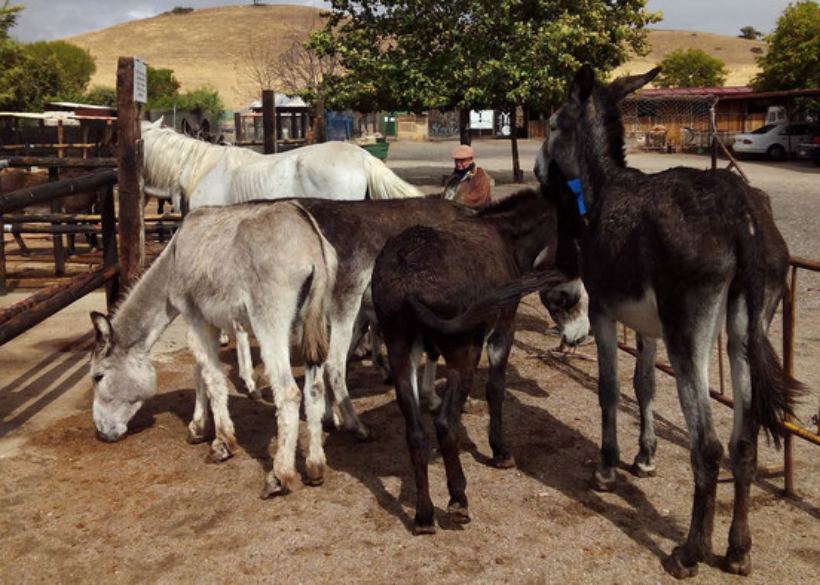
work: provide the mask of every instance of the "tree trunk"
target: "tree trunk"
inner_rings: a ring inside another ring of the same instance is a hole
[[[513,179],[515,183],[523,183],[523,172],[521,169],[519,156],[517,130],[517,106],[513,106],[510,119],[511,142],[513,169]]]
[[[459,123],[460,143],[462,144],[471,145],[471,137],[469,128],[470,114],[470,107],[464,107],[459,110]]]
[[[326,142],[325,111],[325,104],[323,100],[317,100],[314,105],[313,134],[313,139],[314,143],[322,143]]]

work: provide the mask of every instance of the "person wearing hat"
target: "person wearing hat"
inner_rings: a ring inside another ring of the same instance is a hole
[[[471,146],[462,144],[453,149],[452,155],[454,162],[454,171],[447,180],[444,195],[444,199],[451,199],[469,207],[482,207],[487,205],[492,201],[490,192],[491,184],[489,177],[486,172],[474,163],[474,152]]]

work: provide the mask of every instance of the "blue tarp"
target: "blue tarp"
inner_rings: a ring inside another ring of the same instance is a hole
[[[351,116],[336,112],[328,111],[325,112],[326,138],[330,141],[342,141],[351,140],[353,133],[353,120]]]

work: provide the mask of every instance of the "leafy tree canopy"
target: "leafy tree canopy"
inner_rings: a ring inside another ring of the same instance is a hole
[[[177,94],[180,86],[179,81],[175,78],[173,70],[165,68],[157,69],[147,65],[147,91],[150,105],[154,100]]]
[[[820,87],[820,6],[813,0],[802,0],[788,6],[778,20],[775,31],[764,39],[769,43],[768,52],[756,61],[761,71],[752,82],[755,89],[761,91],[783,90]]]
[[[715,87],[724,86],[727,74],[726,66],[723,61],[710,55],[699,49],[683,49],[670,52],[660,64],[662,71],[653,83],[661,87]]]
[[[82,98],[83,103],[117,108],[117,96],[115,87],[105,86],[93,86]]]
[[[629,49],[640,54],[646,53],[645,25],[660,20],[660,14],[646,11],[646,0],[589,0],[569,3],[562,0],[464,0],[460,2],[398,0],[376,1],[332,0],[325,28],[313,34],[309,45],[320,54],[337,56],[343,71],[326,77],[322,85],[323,99],[334,107],[350,107],[363,111],[386,109],[475,108],[530,104],[542,106],[562,100],[565,84],[581,63],[593,63],[602,76],[626,60]]]
[[[209,89],[198,89],[193,91],[180,94],[167,95],[153,99],[151,99],[149,93],[149,107],[152,109],[167,110],[176,107],[177,110],[189,112],[199,113],[212,120],[219,118],[224,110],[224,105],[217,91]]]
[[[741,38],[749,40],[757,40],[762,38],[763,34],[752,26],[745,26],[740,29],[740,35],[737,35]]]
[[[9,0],[5,0],[4,4],[0,9],[0,42],[9,39],[9,31],[15,24],[20,12],[24,7],[21,5],[10,5]]]
[[[24,45],[25,52],[34,59],[40,61],[52,58],[57,64],[61,92],[75,94],[83,92],[96,69],[95,61],[89,51],[64,41],[42,41]]]

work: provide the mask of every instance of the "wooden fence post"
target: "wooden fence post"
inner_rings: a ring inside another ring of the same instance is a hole
[[[139,120],[140,106],[134,99],[134,79],[135,63],[132,57],[120,57],[118,61],[117,78],[117,92],[119,144],[118,182],[119,194],[119,220],[118,224],[120,279],[120,290],[125,290],[136,281],[142,271],[144,260],[144,241],[143,196],[140,186],[142,155]]]
[[[235,130],[234,139],[234,144],[239,145],[244,139],[243,135],[242,120],[241,113],[235,111],[234,116],[234,126]]]
[[[264,154],[270,154],[278,152],[277,136],[278,132],[278,126],[276,118],[275,95],[273,90],[267,89],[262,92],[263,104],[262,108],[263,118],[264,148]]]
[[[53,248],[53,252],[55,263],[55,275],[60,276],[65,275],[65,258],[63,246],[63,236],[59,234],[52,235]],[[50,203],[50,208],[52,213],[62,213],[62,201],[58,198],[53,198]],[[52,182],[59,180],[59,168],[53,167],[48,170],[49,176],[49,181]],[[56,223],[51,224],[56,226]]]
[[[113,185],[112,183],[101,188],[99,193],[102,236],[102,246],[103,266],[107,268],[118,264],[117,237]],[[113,307],[119,295],[119,279],[112,279],[106,282],[106,301],[109,312]]]

